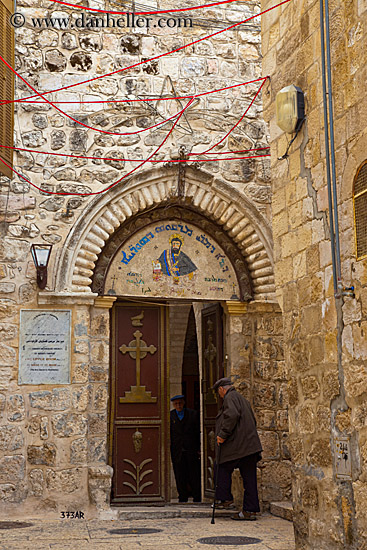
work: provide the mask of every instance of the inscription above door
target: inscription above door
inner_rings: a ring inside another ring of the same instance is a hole
[[[242,295],[234,266],[226,252],[213,237],[197,226],[174,219],[168,219],[147,225],[132,235],[117,249],[106,273],[104,293],[111,295],[144,297],[203,299],[239,300]]]

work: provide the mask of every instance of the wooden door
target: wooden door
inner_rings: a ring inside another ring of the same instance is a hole
[[[203,401],[203,420],[204,442],[204,495],[212,499],[214,495],[214,471],[215,449],[215,420],[218,410],[218,404],[215,392],[211,389],[215,381],[224,376],[223,347],[223,323],[222,308],[218,303],[202,310],[202,353],[203,375],[202,385]]]
[[[168,412],[168,389],[169,382],[166,357],[166,312],[163,306],[147,306],[116,303],[113,310],[113,354],[111,384],[111,408],[110,423],[111,429],[110,462],[114,469],[112,489],[112,503],[136,503],[163,502],[167,500],[168,492]]]

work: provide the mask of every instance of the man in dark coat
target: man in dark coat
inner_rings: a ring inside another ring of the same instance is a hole
[[[185,408],[185,401],[183,395],[176,395],[170,399],[174,407],[170,414],[170,432],[171,444],[170,448],[177,489],[179,498],[179,502],[187,502],[190,494],[192,494],[194,502],[201,502],[200,473],[200,423],[197,411]]]
[[[216,491],[216,499],[220,500],[219,507],[228,508],[233,506],[233,497],[231,491],[231,476],[235,468],[239,468],[243,480],[244,492],[242,511],[234,515],[231,519],[244,520],[256,520],[256,512],[260,512],[257,485],[257,463],[261,458],[262,447],[256,428],[256,420],[250,404],[233,386],[230,378],[222,378],[215,383],[213,387],[223,400],[223,404],[216,418],[216,437],[218,446],[217,457],[219,456],[218,465],[218,481]]]

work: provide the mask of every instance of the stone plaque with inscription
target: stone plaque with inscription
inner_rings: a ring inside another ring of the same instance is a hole
[[[19,384],[65,384],[70,383],[70,357],[71,335],[71,310],[22,310],[20,318],[20,341],[19,364]]]

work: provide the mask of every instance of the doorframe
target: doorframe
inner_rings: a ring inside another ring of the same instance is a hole
[[[164,488],[164,501],[151,501],[151,505],[160,505],[171,501],[171,488],[175,478],[171,475],[170,442],[169,434],[170,390],[170,360],[169,351],[170,333],[168,300],[165,305],[157,299],[157,306],[161,306],[161,321],[166,329],[160,334],[162,350],[161,361],[166,360],[166,369],[167,379],[165,399],[162,399],[162,406],[166,411],[166,417],[162,426],[165,430],[165,442],[166,446],[162,458],[162,463],[164,467],[164,479],[162,480]],[[208,500],[204,495],[204,454],[203,405],[203,395],[201,389],[203,374],[203,368],[202,357],[203,349],[201,324],[202,312],[205,308],[204,303],[212,305],[216,303],[222,307],[222,315],[224,371],[224,376],[228,375],[227,351],[229,344],[227,331],[228,319],[227,302],[222,300],[190,300],[191,305],[200,304],[204,305],[197,312],[194,308],[198,346],[199,364],[200,406],[201,452],[201,481],[202,501]],[[113,447],[115,400],[115,382],[116,366],[115,357],[116,335],[115,327],[116,317],[115,311],[119,304],[136,305],[143,307],[151,307],[155,305],[153,301],[149,303],[143,298],[136,301],[122,297],[114,298],[114,302],[110,311],[110,361],[109,378],[108,431],[108,450],[107,465],[113,466]],[[113,501],[112,506],[127,505],[128,502],[117,503]],[[174,302],[182,302],[186,300],[177,298]]]

